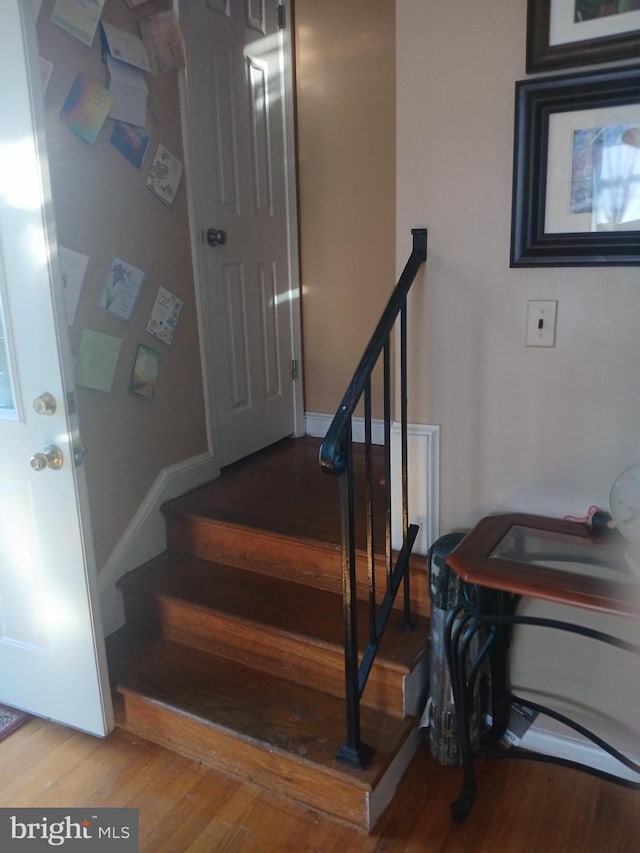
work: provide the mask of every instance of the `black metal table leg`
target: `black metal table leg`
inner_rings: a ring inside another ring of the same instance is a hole
[[[475,799],[476,786],[471,735],[471,718],[474,710],[473,691],[473,683],[469,683],[467,667],[468,654],[471,643],[479,627],[477,620],[463,607],[458,607],[450,613],[446,623],[445,642],[456,717],[456,727],[463,771],[463,785],[460,795],[451,806],[452,819],[457,823],[464,821],[472,807]]]

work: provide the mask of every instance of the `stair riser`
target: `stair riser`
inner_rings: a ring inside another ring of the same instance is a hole
[[[210,519],[196,516],[176,516],[166,513],[167,546],[170,553],[192,556],[289,580],[337,593],[342,594],[341,553],[336,546],[313,542],[306,542],[274,533],[236,527]],[[429,617],[430,607],[426,572],[416,557],[410,571],[412,611],[417,615]],[[357,597],[365,601],[369,596],[366,559],[361,557],[357,580]],[[385,571],[383,560],[377,560],[377,599],[383,595]],[[402,589],[394,602],[397,608],[402,607]]]
[[[158,596],[155,607],[160,633],[164,638],[228,658],[275,675],[291,678],[340,698],[344,698],[344,654],[342,649],[329,647],[203,608],[175,598]],[[378,660],[374,665],[362,700],[363,704],[403,718],[407,714],[404,704],[404,672],[396,667],[386,666]]]
[[[352,780],[347,780],[322,768],[242,739],[237,735],[200,722],[187,715],[168,708],[136,694],[123,691],[124,707],[120,724],[129,731],[188,757],[230,774],[266,787],[270,792],[293,799],[315,809],[345,820],[367,830],[371,828],[368,805],[370,793],[369,786],[358,785],[356,771]]]

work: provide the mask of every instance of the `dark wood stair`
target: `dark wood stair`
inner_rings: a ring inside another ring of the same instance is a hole
[[[424,559],[416,559],[412,571],[417,601],[413,631],[403,630],[400,611],[393,615],[363,696],[362,736],[376,752],[364,771],[353,770],[334,759],[345,738],[344,673],[340,554],[336,540],[337,486],[317,466],[317,440],[301,439],[285,442],[225,470],[218,480],[164,506],[168,535],[168,551],[121,579],[128,630],[138,640],[117,683],[118,722],[123,727],[174,750],[370,830],[387,804],[419,741],[414,720],[424,701],[428,611]],[[366,643],[366,610],[359,622]],[[311,521],[305,525],[305,506]]]

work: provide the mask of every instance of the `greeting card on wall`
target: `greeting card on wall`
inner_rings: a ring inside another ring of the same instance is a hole
[[[159,144],[145,185],[154,192],[165,204],[169,205],[173,203],[180,181],[183,167],[181,161],[170,152],[163,144]]]
[[[87,329],[83,329],[75,369],[75,384],[104,392],[110,392],[112,385],[122,342],[120,338]]]
[[[141,18],[138,22],[142,40],[146,48],[153,74],[157,75],[185,66],[185,58],[181,34],[178,22],[178,17],[175,10],[171,10]]]
[[[114,100],[110,113],[110,117],[139,127],[144,127],[146,123],[147,110],[148,88],[142,71],[128,64],[108,56],[107,63],[110,78],[109,91]]]
[[[78,75],[75,80],[63,105],[60,115],[63,121],[83,140],[90,143],[95,142],[113,104],[113,98],[104,86],[94,81],[89,80],[82,75]]]
[[[103,22],[102,27],[106,49],[110,55],[118,60],[147,72],[151,71],[147,51],[141,39],[136,36],[110,24]]]
[[[180,312],[183,304],[181,300],[161,286],[158,293],[147,328],[147,332],[156,337],[164,343],[168,345],[172,344]]]
[[[117,317],[124,320],[129,320],[144,278],[144,272],[117,258],[113,258],[99,302],[100,307]]]
[[[88,256],[59,245],[59,257],[64,289],[64,299],[67,324],[71,327],[75,321],[76,312],[89,258]]]
[[[143,344],[139,344],[137,350],[135,361],[130,382],[129,391],[133,394],[149,400],[153,399],[156,384],[158,379],[159,365],[162,357],[160,352]]]
[[[52,13],[51,20],[86,45],[91,46],[105,2],[105,0],[56,0]]]
[[[133,164],[136,168],[140,168],[144,159],[150,140],[150,136],[142,128],[122,122],[115,121],[110,141],[113,146],[119,150],[121,154]]]

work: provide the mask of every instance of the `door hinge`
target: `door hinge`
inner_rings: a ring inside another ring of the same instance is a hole
[[[293,359],[291,363],[291,378],[294,382],[298,377],[298,363],[296,359]]]
[[[286,15],[285,8],[284,4],[279,4],[277,8],[278,10],[278,27],[281,31],[286,28]]]

